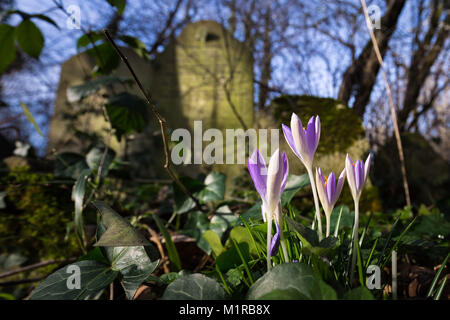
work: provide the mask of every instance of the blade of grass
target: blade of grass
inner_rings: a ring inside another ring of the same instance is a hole
[[[239,247],[235,240],[231,238],[231,239],[233,242],[233,244],[237,251],[240,258],[243,263],[245,269],[250,281],[250,282],[252,286],[254,282],[253,277],[246,260],[245,260]]]
[[[368,267],[374,252],[379,239],[378,237],[376,240],[375,240],[370,253],[367,260],[365,265],[365,269],[369,268]]]
[[[407,226],[402,232],[392,247],[390,251],[390,255],[391,254],[393,250],[397,250],[398,246],[398,245],[404,236],[408,231],[414,223],[416,221],[417,217],[415,217]],[[382,267],[384,267],[387,263],[389,261],[389,257],[387,254],[386,258],[387,257],[386,261],[383,262]]]
[[[448,278],[447,275],[444,280],[442,282],[438,289],[436,294],[433,299],[435,300],[439,300],[445,286]]]
[[[340,224],[341,217],[343,209],[343,206],[341,206],[341,208],[338,218],[335,228],[334,235],[334,237],[337,237]]]
[[[365,227],[363,231],[359,242],[359,246],[362,246],[363,241],[367,230],[372,218],[373,214],[373,212],[371,212],[369,218]]]
[[[399,215],[392,226],[391,230],[388,235],[388,237],[378,259],[377,264],[379,267],[381,264],[381,262],[388,245],[392,236],[393,231],[394,231],[397,224],[400,219],[400,215]]]
[[[417,217],[415,217],[408,225],[403,231],[400,235],[399,237],[396,241],[393,247],[393,250],[396,250],[400,241],[401,241],[404,236],[408,231],[417,219]]]
[[[435,276],[432,283],[427,295],[427,298],[431,296],[438,281],[443,269],[444,269],[450,256],[450,253],[449,253],[444,260],[441,265],[441,266]]]
[[[172,239],[168,231],[161,220],[157,215],[153,214],[152,216],[165,240],[165,244],[168,252],[169,259],[172,263],[176,270],[176,271],[180,271],[181,269],[181,263],[178,252]]]
[[[225,280],[221,271],[220,270],[220,269],[216,263],[215,267],[217,272],[218,273],[221,280],[224,286],[225,291],[230,295],[232,294],[232,293],[228,285]]]
[[[360,251],[360,247],[358,242],[356,242],[357,258],[357,262],[358,270],[360,285],[364,287],[365,285],[364,276],[362,266],[362,260]]]
[[[252,241],[255,247],[259,258],[261,258],[261,254],[256,242],[253,236],[252,230],[251,229],[247,222],[241,216],[238,218],[240,218],[244,225],[250,235]]]

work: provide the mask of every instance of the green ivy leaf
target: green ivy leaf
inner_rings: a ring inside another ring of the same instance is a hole
[[[74,185],[72,193],[72,200],[74,201],[75,205],[74,222],[78,237],[82,241],[84,241],[85,235],[83,217],[82,213],[83,211],[83,204],[84,196],[86,192],[86,181],[91,172],[89,169],[84,169],[81,173]]]
[[[148,113],[148,106],[144,100],[137,96],[127,92],[123,92],[110,98],[107,103],[106,107],[109,118],[119,140],[121,139],[122,135],[131,133],[132,131],[140,132],[144,129],[147,123]]]
[[[99,31],[91,31],[87,33],[78,38],[77,43],[77,50],[79,50],[90,45],[94,44],[99,41],[105,39],[103,33]]]
[[[185,276],[181,276],[171,283],[164,292],[162,299],[165,300],[221,300],[225,299],[225,292],[221,286],[216,281],[201,274],[194,274]]]
[[[257,250],[251,238],[249,231],[245,228],[241,226],[238,226],[233,228],[230,232],[230,236],[225,245],[226,250],[221,253],[216,259],[216,263],[222,272],[227,272],[229,269],[238,267],[243,263],[236,248],[237,245],[239,249],[243,256],[246,261],[250,261],[253,255],[255,258],[257,255]]]
[[[226,205],[218,208],[215,213],[210,222],[210,229],[214,231],[220,237],[229,229],[237,225],[239,218],[232,213],[229,207]]]
[[[204,182],[205,187],[198,195],[199,200],[204,203],[214,201],[223,200],[225,193],[225,185],[226,177],[224,174],[217,172],[213,172],[208,174]]]
[[[202,237],[207,241],[215,257],[219,256],[223,251],[223,246],[221,242],[220,238],[217,233],[211,230],[208,230],[203,233]]]
[[[85,157],[81,155],[76,153],[67,152],[56,155],[56,159],[54,172],[56,177],[70,177],[76,180],[84,170],[89,168],[85,160]]]
[[[249,222],[252,221],[254,222],[258,222],[263,220],[262,217],[261,209],[262,201],[259,201],[248,210],[242,214],[241,215],[242,218]]]
[[[153,278],[152,274],[159,264],[159,255],[155,248],[151,245],[146,246],[107,246],[100,248],[106,257],[110,264],[112,269],[121,273],[121,283],[128,299],[133,299],[136,292],[142,283],[148,279]],[[97,231],[97,239],[102,239],[108,230],[101,220],[98,226]]]
[[[45,15],[41,14],[34,14],[29,17],[34,18],[36,18],[46,22],[52,25],[58,29],[59,29],[59,27],[54,20]]]
[[[70,277],[74,273],[67,272],[68,266],[62,268],[53,273],[40,283],[36,289],[33,292],[29,300],[81,300],[99,292],[101,290],[107,287],[110,283],[114,281],[118,274],[118,272],[111,269],[108,265],[92,260],[85,260],[71,264],[80,268],[80,289],[68,289],[67,283]]]
[[[210,222],[206,214],[200,211],[193,211],[188,214],[187,220],[182,231],[182,233],[193,238],[197,240],[197,246],[203,250],[207,253],[211,253],[211,248],[206,240],[202,236],[209,228]]]
[[[286,263],[277,265],[254,283],[250,288],[247,294],[247,299],[252,300],[282,299],[283,300],[336,300],[337,296],[335,291],[320,279],[314,276],[313,270],[307,265],[300,263]]]
[[[175,204],[174,213],[181,214],[187,212],[195,207],[195,202],[189,197],[180,189],[176,183],[173,183],[174,196]],[[195,195],[198,191],[202,190],[205,186],[203,183],[195,179],[188,177],[180,177],[180,181],[189,191]]]
[[[15,60],[16,56],[16,48],[14,42],[14,27],[6,24],[0,24],[0,44],[1,42],[0,49],[0,74],[4,72],[9,65]]]
[[[40,30],[31,20],[27,19],[22,21],[15,29],[15,35],[18,42],[22,50],[29,55],[35,58],[38,58],[44,46],[44,38]]]
[[[301,240],[305,248],[309,248],[318,246],[319,245],[319,241],[317,233],[313,230],[291,219],[290,217],[286,216],[286,221],[289,228],[289,229],[297,234]]]
[[[131,48],[141,57],[148,60],[149,58],[148,50],[145,44],[139,39],[135,37],[125,35],[123,36],[118,37],[124,42]]]
[[[96,175],[102,158],[105,151],[105,146],[101,143],[100,143],[89,150],[88,154],[86,156],[86,162],[90,169],[92,169]],[[110,165],[114,159],[115,155],[114,151],[108,148],[102,169],[102,173],[101,174],[104,178],[108,173]]]
[[[102,201],[93,201],[94,206],[101,212],[101,220],[106,230],[93,246],[111,247],[126,246],[148,246],[153,248],[149,241],[133,228],[129,222],[117,213]]]
[[[102,88],[106,88],[113,85],[120,84],[125,84],[130,85],[134,82],[130,78],[126,78],[118,77],[114,75],[102,75],[104,76],[99,76],[94,79],[90,81],[84,82],[83,84],[69,87],[67,89],[66,96],[67,94],[67,99],[70,103],[77,102],[81,100],[90,95],[95,93]]]
[[[97,66],[99,67],[98,73],[103,74],[107,74],[114,70],[119,66],[120,62],[120,58],[111,44],[106,42],[95,46],[85,51],[90,55],[95,58]]]

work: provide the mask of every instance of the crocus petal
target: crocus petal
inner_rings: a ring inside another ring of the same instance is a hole
[[[266,195],[267,173],[266,165],[264,159],[259,151],[256,148],[252,155],[248,160],[248,169],[256,189],[263,199]]]
[[[368,174],[370,169],[372,157],[372,154],[370,153],[365,162],[364,169],[364,185],[367,180],[368,176]]]
[[[345,162],[345,167],[347,179],[353,198],[357,197],[356,196],[355,173],[354,175],[354,171],[353,162],[351,159],[348,154],[347,154]]]
[[[305,134],[307,145],[308,153],[312,159],[316,150],[317,143],[316,138],[317,138],[316,133],[315,126],[316,128],[315,121],[315,116],[311,117],[307,125],[306,131]]]
[[[355,164],[355,169],[354,167],[355,175],[355,182],[356,190],[358,194],[360,193],[363,187],[364,181],[364,166],[362,161],[361,160],[357,160]]]
[[[331,172],[328,178],[328,179],[326,187],[326,191],[328,202],[331,206],[332,204],[332,200],[334,199],[335,193],[335,189],[336,185],[335,176],[333,172]]]
[[[283,177],[282,182],[281,189],[280,193],[282,194],[285,188],[287,181],[289,170],[289,165],[287,156],[285,152],[282,153],[283,171]]]
[[[320,168],[315,169],[317,170],[320,177],[320,181],[323,186],[325,182],[325,180],[322,173]]]
[[[295,143],[292,134],[291,129],[287,126],[283,124],[282,123],[282,127],[285,138],[287,142],[291,149],[298,158],[301,159],[301,155],[298,152],[295,146]]]
[[[316,167],[316,186],[319,199],[326,214],[328,212],[329,206],[329,205],[324,184],[322,175],[319,168],[318,170]]]
[[[270,249],[270,255],[273,256],[277,255],[279,249],[280,241],[280,232],[281,232],[279,227],[277,223],[276,225],[276,233],[274,237],[272,239]]]
[[[293,112],[291,120],[291,129],[292,135],[295,145],[297,152],[301,155],[300,159],[307,168],[310,168],[312,163],[310,160],[309,151],[307,144],[305,135],[300,118]]]
[[[279,149],[277,149],[272,156],[269,163],[267,179],[267,187],[266,198],[269,214],[273,214],[280,199],[281,193],[281,186],[283,179],[283,160],[280,154]]]
[[[320,139],[321,129],[321,125],[319,116],[316,116],[315,123],[316,140],[315,150],[316,149],[317,149],[318,144]]]
[[[334,205],[339,197],[342,190],[346,175],[346,173],[345,168],[344,168],[341,173],[338,179],[337,185],[336,187],[335,196],[334,196],[332,204]]]

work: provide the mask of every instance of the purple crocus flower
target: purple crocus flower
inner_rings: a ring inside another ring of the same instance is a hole
[[[268,232],[267,233],[267,258],[268,270],[270,267],[270,257],[278,252],[278,248],[281,240],[282,245],[284,248],[284,241],[281,228],[281,195],[286,185],[289,167],[287,157],[284,151],[281,156],[278,148],[271,157],[268,168],[266,166],[264,159],[259,151],[255,150],[248,161],[248,168],[256,189],[260,195],[262,200],[262,214],[264,221],[267,221]],[[276,228],[276,234],[272,240],[272,218],[275,222]]]
[[[291,128],[283,124],[282,126],[285,138],[294,153],[303,163],[307,169],[311,170],[315,152],[317,148],[320,137],[320,133],[321,129],[319,116],[312,116],[309,120],[305,130],[300,119],[294,112],[291,118]]]
[[[353,197],[355,201],[359,201],[360,196],[365,183],[367,179],[370,167],[371,161],[371,155],[370,153],[364,164],[360,159],[355,162],[354,163],[348,154],[347,154],[345,163],[345,167],[347,176],[347,180]]]
[[[291,117],[291,128],[283,124],[282,126],[285,138],[290,147],[294,153],[301,161],[307,170],[313,194],[316,213],[316,218],[313,223],[312,227],[314,228],[316,220],[318,223],[318,234],[320,241],[322,238],[322,230],[320,210],[312,167],[315,153],[320,139],[321,129],[320,120],[319,116],[312,116],[309,120],[305,130],[300,119],[294,112]]]
[[[346,175],[345,168],[341,173],[339,177],[337,183],[335,176],[333,172],[330,173],[328,177],[323,175],[319,167],[316,171],[316,181],[319,198],[325,213],[326,217],[327,226],[326,231],[326,237],[328,237],[330,232],[330,217],[335,204],[342,190]]]
[[[271,174],[271,191],[269,196],[267,190],[268,186],[268,169],[265,163],[264,158],[256,148],[252,155],[248,160],[248,169],[255,186],[262,200],[262,216],[264,221],[266,221],[266,212],[275,210],[286,185],[289,167],[288,164],[288,160],[284,151],[280,158],[279,155],[279,150],[277,149],[272,157],[273,159],[276,154],[278,157],[277,162],[274,162],[272,166],[272,170],[275,174]],[[275,180],[277,180],[275,184]]]
[[[354,201],[354,207],[355,216],[354,220],[353,237],[353,247],[352,260],[350,272],[350,276],[353,276],[353,271],[355,267],[356,261],[356,250],[358,241],[359,219],[359,199],[365,183],[367,179],[370,167],[371,161],[371,155],[370,153],[364,164],[360,159],[355,162],[354,163],[348,154],[347,154],[345,162],[345,167],[346,171],[347,179]]]

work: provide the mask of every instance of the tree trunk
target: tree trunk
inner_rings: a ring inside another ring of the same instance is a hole
[[[379,64],[372,46],[371,40],[369,39],[360,56],[348,67],[343,76],[343,77],[337,98],[347,104],[354,95],[353,110],[362,118],[369,100],[371,92],[375,84],[377,75],[380,68]],[[388,43],[395,30],[399,17],[405,4],[405,0],[391,0],[385,14],[381,19],[381,30],[375,30],[376,39],[383,58],[388,48]]]
[[[450,20],[448,14],[445,18],[444,23],[440,23],[443,14],[445,14],[443,0],[434,0],[432,4],[432,13],[429,19],[429,28],[422,42],[419,41],[419,37],[420,27],[417,31],[416,42],[416,49],[413,53],[407,77],[407,85],[404,97],[402,109],[398,112],[398,119],[400,130],[407,130],[407,120],[411,113],[415,113],[415,117],[419,117],[422,112],[418,113],[415,112],[419,105],[419,96],[432,67],[444,47],[445,42],[450,33],[448,27]],[[423,104],[423,108],[432,107],[432,101]],[[413,123],[418,119],[412,119]],[[433,44],[432,39],[436,39]]]

